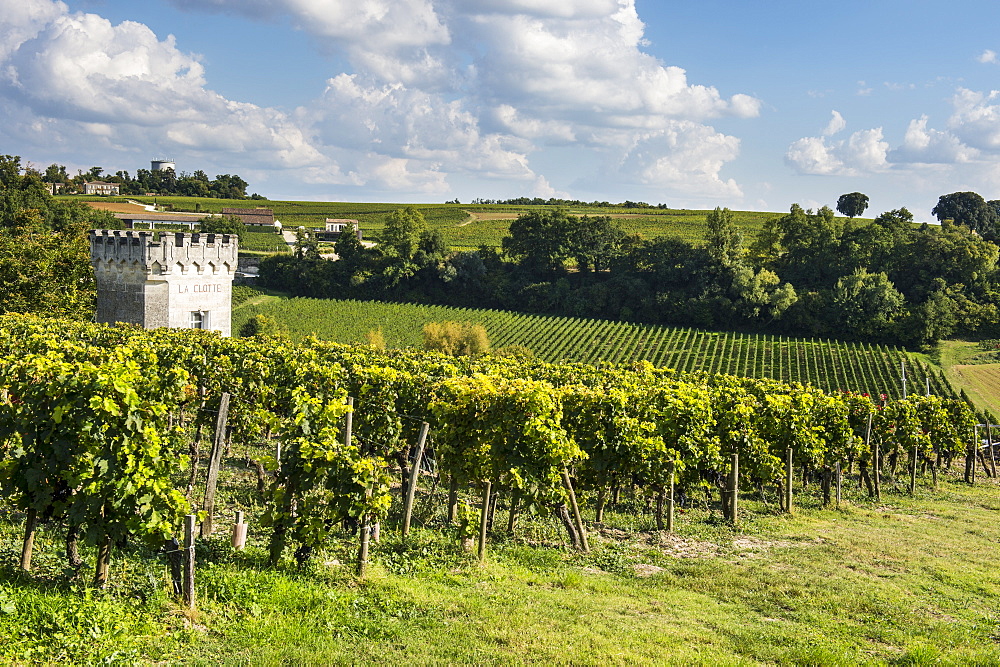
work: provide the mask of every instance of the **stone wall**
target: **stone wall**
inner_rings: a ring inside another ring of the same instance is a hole
[[[235,236],[219,234],[196,234],[109,230],[95,230],[90,233],[91,258],[98,287],[97,319],[100,323],[125,322],[139,324],[146,328],[168,327],[190,328],[197,323],[203,328],[215,330],[228,337],[231,332],[231,290],[238,263],[238,242]]]

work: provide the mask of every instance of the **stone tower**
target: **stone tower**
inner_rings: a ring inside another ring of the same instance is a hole
[[[231,306],[232,282],[237,269],[238,241],[237,236],[225,234],[196,234],[140,231],[96,230],[90,232],[91,257],[97,284],[97,321],[104,323],[122,322],[139,324],[148,329],[161,327],[211,329],[229,337],[231,333]]]

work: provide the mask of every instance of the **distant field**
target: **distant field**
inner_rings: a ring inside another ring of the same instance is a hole
[[[228,200],[183,197],[155,197],[156,203],[171,206],[178,211],[221,212],[223,207],[239,207],[262,206],[272,208],[285,226],[321,228],[326,218],[343,218],[358,219],[365,238],[377,241],[386,216],[393,211],[409,205],[401,203],[372,203]],[[467,204],[415,204],[415,208],[424,215],[432,229],[440,230],[449,246],[456,250],[470,250],[483,246],[498,247],[509,230],[509,222],[527,211],[551,208],[546,206],[471,205]],[[708,210],[570,207],[566,211],[572,215],[609,216],[628,233],[650,239],[662,236],[677,237],[696,244],[704,241]],[[734,211],[734,216],[747,241],[770,219],[784,215],[779,212]],[[152,203],[153,197],[133,197],[137,201]],[[114,198],[109,201],[124,201],[124,198]],[[863,223],[867,219],[855,219]]]
[[[977,365],[957,365],[951,367],[950,372],[960,384],[967,384],[970,388],[969,395],[985,404],[986,408],[994,414],[1000,414],[1000,364],[979,364]]]
[[[538,357],[546,361],[623,362],[646,360],[656,365],[687,371],[703,371],[810,383],[827,391],[847,390],[894,396],[901,394],[900,369],[906,364],[910,392],[923,393],[929,380],[932,393],[951,395],[950,384],[902,350],[866,344],[849,344],[823,340],[797,339],[767,335],[707,332],[701,330],[598,320],[530,315],[501,311],[373,302],[258,297],[234,309],[233,330],[237,331],[253,314],[262,313],[279,321],[295,338],[314,333],[324,339],[347,343],[364,343],[366,333],[380,328],[389,347],[421,347],[423,326],[426,322],[447,320],[468,321],[484,324],[493,346],[523,345],[532,349]]]
[[[244,232],[240,237],[240,249],[245,250],[259,252],[275,252],[284,254],[290,252],[288,245],[280,234],[267,232]]]

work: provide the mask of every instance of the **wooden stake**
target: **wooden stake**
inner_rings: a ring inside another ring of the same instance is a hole
[[[793,451],[791,447],[788,447],[786,455],[786,463],[785,498],[785,510],[788,514],[792,512],[792,489],[794,472],[793,469]]]
[[[733,524],[736,524],[738,520],[738,498],[739,476],[739,454],[733,454],[730,475],[730,519]]]
[[[409,477],[409,482],[404,509],[404,519],[402,529],[402,536],[405,538],[409,532],[413,506],[418,478],[422,461],[429,425],[427,422],[423,422],[421,428],[418,439],[418,444],[416,456]]]
[[[491,492],[492,486],[491,481],[488,480],[483,483],[483,492],[481,509],[480,526],[478,546],[478,557],[481,562],[485,560],[485,553],[488,517]]]
[[[666,530],[672,532],[674,528],[675,500],[675,462],[672,461],[669,466],[669,472],[670,476],[669,485],[669,493],[667,501],[668,506],[667,510],[666,525]]]
[[[911,496],[915,495],[916,478],[918,454],[918,447],[914,446],[912,454],[912,460],[909,492]]]
[[[881,489],[880,485],[881,481],[881,460],[879,444],[876,443],[872,450],[872,458],[873,464],[872,468],[874,489],[875,489],[875,500],[881,500]]]
[[[221,396],[216,422],[207,476],[205,496],[203,505],[206,515],[201,527],[200,537],[207,538],[213,533],[213,517],[218,476],[221,460],[226,447],[226,432],[230,400],[230,393],[224,392]]]
[[[842,499],[842,468],[841,463],[838,459],[835,469],[836,479],[836,507],[840,508],[839,507]]]
[[[354,397],[347,397],[346,401],[349,409],[345,416],[345,428],[344,441],[345,445],[349,447],[352,443],[353,418],[354,408]]]
[[[369,515],[365,515],[362,519],[360,531],[360,542],[357,569],[357,576],[361,577],[365,576],[368,561],[369,551],[369,546],[371,534],[371,527]]]
[[[603,518],[607,497],[607,486],[601,485],[598,492],[595,515],[595,521],[599,523],[603,522]]]
[[[992,424],[987,423],[986,427],[987,431],[987,438],[990,455],[990,460],[992,472],[992,477],[997,478],[996,460],[993,449],[992,430]]]
[[[458,502],[458,483],[454,474],[449,474],[449,481],[448,503],[447,514],[447,520],[448,524],[452,524],[456,521]]]
[[[33,547],[35,539],[37,523],[37,510],[32,508],[27,511],[22,549],[20,566],[23,571],[27,572],[31,570],[32,562]]]
[[[185,605],[190,609],[194,609],[196,603],[195,580],[195,528],[197,517],[193,514],[189,514],[185,518],[184,563],[184,572],[183,593]]]

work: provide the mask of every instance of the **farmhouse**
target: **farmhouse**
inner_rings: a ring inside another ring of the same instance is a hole
[[[85,182],[84,191],[85,195],[116,196],[120,194],[120,184],[100,181]]]
[[[198,234],[110,230],[95,230],[90,233],[91,260],[97,284],[97,321],[104,323],[120,322],[138,324],[148,329],[163,327],[211,329],[229,337],[231,331],[231,294],[238,263],[238,240],[236,236],[219,234]]]
[[[346,231],[350,231],[356,235],[359,241],[362,240],[362,235],[360,230],[359,221],[354,219],[335,219],[327,218],[325,221],[325,230],[317,233],[317,239],[325,241],[335,241],[340,235]]]
[[[222,215],[239,217],[247,227],[275,227],[280,229],[281,225],[280,221],[275,220],[273,210],[268,208],[222,208]]]
[[[359,221],[352,219],[333,219],[327,218],[325,221],[325,231],[339,233],[349,228],[356,232],[359,228]]]

